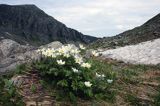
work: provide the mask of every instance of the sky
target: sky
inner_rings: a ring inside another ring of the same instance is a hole
[[[160,0],[0,0],[0,4],[8,4],[12,5],[23,4],[34,4],[47,13],[59,21],[63,23],[67,26],[71,28],[75,29],[83,33],[84,34],[98,37],[102,37],[113,36],[123,32],[124,31],[128,30],[141,25],[151,18],[160,13]]]

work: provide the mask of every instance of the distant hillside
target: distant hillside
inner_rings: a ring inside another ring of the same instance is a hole
[[[100,39],[90,45],[93,48],[99,48],[97,47],[104,48],[114,48],[118,46],[123,46],[133,44],[135,44],[146,41],[158,38],[160,38],[160,14],[157,15],[142,25],[131,30],[126,31],[118,35],[112,37],[108,37]]]
[[[43,11],[34,5],[10,5],[0,4],[0,38],[9,38],[16,41],[20,43],[24,43],[24,44],[28,43],[32,45],[40,45],[52,42],[53,41],[59,41],[63,43],[79,43],[77,42],[88,44],[98,39],[95,37],[84,35],[81,33],[73,29],[67,27],[62,23],[58,21],[52,17],[48,15]]]

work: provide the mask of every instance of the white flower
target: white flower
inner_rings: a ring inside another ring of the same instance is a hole
[[[58,49],[58,51],[61,55],[62,54],[66,53],[66,50],[63,45],[62,47]]]
[[[71,52],[73,54],[78,54],[80,51],[77,49],[72,49]]]
[[[101,77],[101,75],[97,73],[96,74],[97,77]]]
[[[83,63],[83,61],[82,57],[76,56],[75,57],[75,62],[79,64]]]
[[[39,53],[40,51],[41,53],[41,49],[39,49],[35,51]]]
[[[99,77],[104,78],[106,76],[104,74],[100,75],[101,74],[96,73],[96,76]]]
[[[100,76],[104,78],[106,76],[103,74]]]
[[[39,49],[36,51],[41,52],[42,52],[46,50],[47,49],[41,48],[43,49]]]
[[[56,58],[57,56],[54,52],[51,56],[52,58]]]
[[[49,57],[52,56],[53,52],[51,49],[47,49],[45,53],[45,55]]]
[[[37,52],[41,52],[39,53],[44,54],[45,51],[46,53],[46,49],[42,48],[44,49],[38,49]]]
[[[96,57],[99,56],[99,53],[95,52],[97,51],[92,51],[92,55]]]
[[[91,66],[91,64],[87,63],[82,63],[81,66],[85,68],[90,68]]]
[[[54,54],[57,56],[61,55],[61,53],[57,52]]]
[[[81,44],[79,45],[80,49],[84,50],[86,48]]]
[[[39,49],[36,51],[41,52],[42,55],[49,57],[56,57],[54,56],[55,50],[53,49],[48,49],[50,48],[46,49],[42,48],[44,49]]]
[[[70,51],[72,49],[73,45],[69,44],[65,47]]]
[[[89,81],[85,81],[84,83],[86,87],[91,87],[92,85]]]
[[[65,61],[59,60],[57,60],[57,63],[60,65],[64,65],[65,63]]]
[[[72,68],[73,72],[78,73],[80,71],[78,69],[74,68]]]
[[[111,79],[107,79],[108,84],[109,83],[112,83],[114,81]]]
[[[68,57],[66,58],[70,57],[69,53],[65,53],[64,56],[64,57]]]

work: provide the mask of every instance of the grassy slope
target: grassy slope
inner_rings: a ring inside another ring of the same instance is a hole
[[[79,106],[83,105],[84,106],[92,105],[93,106],[110,106],[121,105],[125,106],[132,105],[156,105],[158,106],[160,102],[160,96],[159,86],[158,86],[160,82],[160,65],[155,66],[137,65],[126,64],[122,62],[118,62],[113,60],[104,60],[100,58],[96,59],[94,58],[89,60],[92,62],[94,66],[96,66],[99,71],[105,73],[106,75],[109,73],[113,73],[113,76],[110,78],[115,80],[114,81],[112,89],[113,92],[109,95],[111,98],[110,100],[106,101],[98,101],[92,100],[94,101],[83,100],[79,100],[78,103]],[[66,101],[56,101],[57,106],[58,105],[60,104],[64,106],[70,105],[70,103]],[[23,65],[17,68],[18,69],[16,70],[20,72],[20,70],[29,70],[32,68],[27,68],[30,66],[24,67]],[[34,94],[32,87],[34,87],[32,86],[30,87],[28,87],[33,93]],[[52,94],[53,96],[55,95],[53,94]],[[116,74],[116,78],[115,76]]]
[[[137,65],[126,64],[122,62],[118,62],[113,60],[106,60],[102,61],[102,59],[94,60],[97,64],[100,69],[101,66],[101,69],[105,72],[109,71],[112,72],[116,73],[116,78],[115,83],[113,87],[113,90],[116,91],[116,98],[114,102],[109,105],[120,105],[120,104],[124,106],[125,105],[154,105],[158,104],[157,106],[160,104],[159,93],[160,93],[158,89],[159,89],[160,77],[160,65],[155,66]],[[101,62],[101,63],[99,62],[100,60]]]

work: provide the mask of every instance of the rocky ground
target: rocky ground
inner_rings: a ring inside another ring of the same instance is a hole
[[[117,49],[113,49],[107,50],[102,52],[102,56],[106,58],[110,58],[126,62],[126,63],[141,64],[153,64],[155,65],[160,63],[160,39],[156,39],[156,40],[144,42],[140,43],[136,45],[127,46],[118,48]]]

